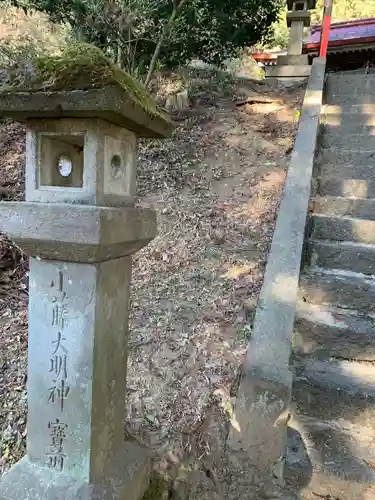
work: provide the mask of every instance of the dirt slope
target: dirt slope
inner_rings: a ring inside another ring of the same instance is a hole
[[[177,117],[180,125],[171,139],[146,143],[140,146],[137,204],[157,209],[159,233],[157,238],[134,257],[127,405],[129,412],[126,432],[156,449],[162,458],[159,466],[167,470],[191,458],[204,463],[209,452],[205,446],[202,430],[207,423],[206,416],[226,404],[234,394],[234,385],[251,330],[252,316],[262,282],[262,277],[297,122],[302,88],[281,95],[269,90],[266,96],[258,92],[263,86],[254,86],[251,92],[237,87],[236,99],[267,100],[272,102],[235,105],[234,99],[215,91],[201,94],[192,108]],[[2,240],[0,253],[0,474],[24,453],[26,409],[25,375],[27,335],[25,263],[17,250]],[[10,199],[20,199],[23,193],[24,129],[20,126],[4,122],[0,130],[0,193]]]

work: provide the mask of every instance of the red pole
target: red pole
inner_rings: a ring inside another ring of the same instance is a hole
[[[321,37],[320,50],[320,57],[326,58],[329,40],[330,28],[331,24],[332,12],[332,8],[333,0],[325,0],[325,5],[323,17]]]

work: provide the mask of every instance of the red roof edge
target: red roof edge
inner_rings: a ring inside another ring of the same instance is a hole
[[[375,43],[375,37],[364,37],[362,38],[356,38],[343,40],[339,40],[329,41],[328,49],[335,47],[355,45],[358,44]],[[320,45],[320,42],[316,42],[312,43],[305,43],[303,46],[304,52],[312,50],[319,49]]]
[[[279,55],[278,53],[267,53],[263,52],[263,53],[260,52],[256,52],[251,54],[251,57],[257,61],[270,60],[277,60],[277,59]]]

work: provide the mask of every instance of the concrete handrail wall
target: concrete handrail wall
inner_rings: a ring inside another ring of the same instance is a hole
[[[257,471],[255,481],[261,482],[268,492],[283,485],[283,467],[286,449],[286,431],[289,418],[289,408],[292,384],[292,374],[289,367],[292,350],[292,337],[301,261],[310,195],[314,160],[319,130],[319,124],[323,98],[326,59],[315,58],[303,102],[298,130],[292,154],[268,259],[261,291],[236,400],[228,444],[229,450],[246,463],[246,467]]]

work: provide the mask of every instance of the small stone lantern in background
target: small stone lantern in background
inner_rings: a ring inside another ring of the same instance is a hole
[[[289,28],[289,38],[288,55],[302,56],[302,54],[304,27],[310,27],[311,15],[308,9],[314,9],[316,5],[316,0],[288,0],[287,25]]]
[[[310,27],[311,15],[310,10],[316,8],[316,0],[287,0],[288,11],[286,16],[289,29],[289,37],[288,54],[278,56],[277,65],[267,70],[267,78],[275,78],[279,81],[285,84],[292,84],[300,82],[306,79],[311,74],[311,67],[309,63],[308,55],[302,54],[303,48],[303,43],[304,27]]]
[[[131,255],[152,240],[156,234],[156,217],[153,211],[134,208],[137,149],[138,137],[162,138],[169,135],[174,127],[141,86],[109,63],[100,51],[89,46],[78,46],[59,57],[35,59],[32,78],[3,88],[0,94],[0,114],[25,123],[27,128],[26,155],[26,202],[0,202],[0,229],[30,256],[27,455],[0,479],[0,500],[139,500],[147,489],[150,469],[150,457],[147,450],[124,439],[129,294],[131,275]]]

